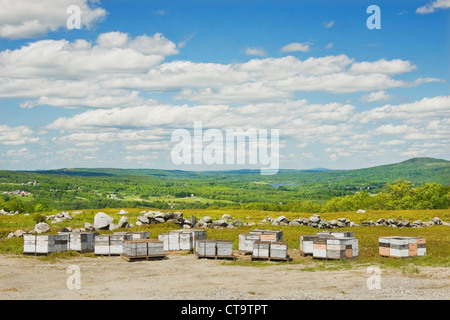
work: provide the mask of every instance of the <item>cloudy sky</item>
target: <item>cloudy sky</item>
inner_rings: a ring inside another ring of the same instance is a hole
[[[281,168],[304,169],[319,167],[338,169],[360,168],[403,161],[413,157],[432,157],[450,159],[450,0],[383,0],[371,1],[349,0],[159,0],[145,1],[105,0],[101,1],[75,0],[0,0],[0,169],[50,169],[76,167],[154,168],[192,170],[239,169],[252,165],[175,165],[170,156],[174,146],[170,136],[177,129],[192,130],[195,121],[201,122],[204,130],[215,129],[225,134],[227,129],[279,129],[279,160]],[[368,29],[367,22],[374,12],[367,13],[368,5],[379,5],[381,29]],[[74,5],[80,9],[80,28],[70,28],[67,23],[75,21],[76,13],[67,9]]]

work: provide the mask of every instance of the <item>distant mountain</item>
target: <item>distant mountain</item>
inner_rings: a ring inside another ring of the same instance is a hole
[[[269,183],[298,183],[302,184],[319,183],[327,183],[343,181],[375,183],[380,184],[391,182],[401,178],[408,180],[416,184],[421,184],[429,182],[435,182],[444,185],[450,185],[450,161],[432,158],[413,158],[402,162],[366,168],[350,170],[333,170],[322,168],[317,168],[306,170],[280,169],[276,175],[262,176],[259,170],[248,169],[240,170],[214,171],[192,171],[149,169],[85,168],[81,168],[50,170],[34,171],[34,173],[76,176],[111,176],[133,176],[152,177],[165,179],[208,179],[220,181],[228,180],[239,181],[263,181]]]

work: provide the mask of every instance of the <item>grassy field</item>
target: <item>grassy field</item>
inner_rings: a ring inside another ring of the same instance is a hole
[[[299,253],[300,236],[306,234],[316,234],[320,229],[304,226],[273,226],[267,223],[253,226],[244,226],[234,229],[208,229],[208,239],[232,240],[234,244],[234,249],[238,249],[239,234],[248,232],[256,228],[283,230],[284,241],[288,242],[291,256],[294,260],[286,264],[305,264],[304,271],[328,270],[338,268],[352,268],[356,266],[376,264],[382,267],[398,267],[413,270],[419,266],[431,266],[450,267],[450,226],[438,226],[419,228],[390,228],[382,226],[378,227],[357,227],[337,229],[341,230],[352,231],[359,240],[359,257],[356,259],[336,261],[322,261],[314,260],[310,257],[302,257]],[[416,210],[394,211],[370,211],[363,214],[358,214],[354,212],[324,213],[320,215],[322,219],[331,220],[344,217],[358,224],[364,221],[391,218],[428,221],[436,216],[445,221],[449,221],[450,210],[446,210]],[[405,259],[384,258],[378,255],[378,238],[382,236],[395,236],[421,236],[426,238],[427,244],[427,255],[423,257],[416,257]],[[182,211],[186,219],[193,215],[199,218],[203,216],[209,216],[215,219],[221,218],[223,214],[227,213],[231,215],[233,219],[238,219],[244,222],[251,222],[260,223],[265,217],[270,216],[274,218],[283,215],[290,219],[301,217],[309,218],[312,214],[306,213],[276,212],[241,210],[237,211],[192,209]],[[100,211],[107,213],[114,218],[113,223],[117,223],[121,216],[118,209],[103,209],[105,210],[84,210],[80,213],[74,215],[73,220],[51,225],[52,233],[56,233],[58,229],[67,226],[74,228],[83,227],[85,222],[93,223],[94,215]],[[20,229],[26,231],[33,230],[35,223],[35,215],[26,216],[22,215],[9,216],[3,215],[0,218],[0,238],[4,238],[10,232]],[[0,239],[0,254],[22,254],[23,248],[23,238]],[[138,226],[125,230],[138,231],[150,231],[150,238],[157,238],[159,234],[175,229],[180,229],[177,225],[169,223],[154,225]],[[254,262],[238,260],[234,262],[222,262],[226,264],[235,264],[252,266],[257,267],[275,264],[272,262]],[[126,209],[129,222],[134,224],[143,209],[135,208],[133,209]],[[57,254],[41,259],[70,258],[81,254],[70,252]],[[113,231],[103,231],[100,233],[110,233]],[[88,256],[95,256],[92,254],[82,254]]]

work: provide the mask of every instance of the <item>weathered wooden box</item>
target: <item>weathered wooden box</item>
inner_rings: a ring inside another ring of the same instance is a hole
[[[426,243],[425,238],[421,237],[401,237],[392,236],[390,237],[379,237],[379,253],[381,256],[402,258],[407,257],[420,256],[424,256],[426,253]]]
[[[132,235],[132,239],[134,240],[143,239],[149,239],[150,235],[150,233],[146,231],[137,231],[133,232],[127,232]]]
[[[198,240],[197,242],[196,253],[201,256],[215,256],[216,254],[216,241],[214,240]]]
[[[99,255],[119,255],[123,253],[123,240],[132,240],[132,234],[125,232],[118,232],[112,234],[95,236],[95,241],[94,254]]]
[[[255,241],[253,245],[253,251],[252,256],[256,258],[269,258],[270,256],[270,241],[265,241],[257,240],[259,241]]]
[[[247,234],[239,234],[239,250],[241,251],[248,252],[252,252],[253,250],[253,245],[255,241],[260,241],[260,237],[259,234],[255,234],[249,233]]]
[[[132,240],[123,240],[123,255],[130,257],[141,257],[160,256],[164,255],[163,242],[158,240],[150,239],[136,239]]]
[[[76,251],[81,252],[92,252],[94,251],[95,243],[95,237],[99,235],[98,233],[94,232],[69,232],[67,233],[58,233],[60,234],[64,234],[68,235],[68,250]]]
[[[283,240],[283,231],[277,230],[256,229],[255,229],[251,231],[248,233],[253,234],[258,234],[260,238],[260,241],[273,241],[282,242]]]
[[[42,254],[49,254],[55,252],[63,252],[68,250],[68,235],[59,234],[57,235],[40,235],[24,234],[24,246],[23,253]]]

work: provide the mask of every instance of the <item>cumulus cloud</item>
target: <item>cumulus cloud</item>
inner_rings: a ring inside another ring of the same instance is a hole
[[[258,56],[266,56],[267,54],[267,53],[264,49],[260,48],[252,47],[247,47],[245,51],[246,56],[247,55]]]
[[[21,145],[33,143],[37,143],[39,140],[39,138],[34,136],[35,134],[33,130],[26,126],[11,127],[7,125],[0,125],[0,145]]]
[[[95,23],[101,20],[106,16],[106,12],[103,8],[96,6],[97,1],[81,0],[60,0],[56,1],[50,0],[42,0],[38,1],[30,0],[0,0],[0,38],[18,39],[25,38],[31,38],[44,35],[62,28],[66,27],[68,17],[67,8],[72,5],[77,5],[80,9],[82,27],[89,28]]]
[[[386,100],[392,99],[392,96],[385,93],[385,91],[375,91],[377,92],[372,92],[369,94],[363,96],[360,100],[364,102],[387,101]]]
[[[427,14],[435,12],[438,9],[446,9],[450,8],[450,0],[433,0],[431,1],[425,5],[416,9],[416,13],[421,14]]]
[[[304,43],[295,42],[284,46],[279,50],[283,53],[298,52],[307,52],[311,50],[310,46],[308,43]]]

